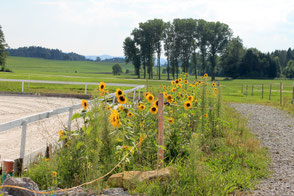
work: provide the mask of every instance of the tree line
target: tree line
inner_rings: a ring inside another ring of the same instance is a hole
[[[8,48],[7,51],[10,57],[11,56],[30,57],[47,59],[56,60],[60,60],[79,61],[84,61],[86,60],[85,56],[74,53],[73,52],[69,53],[65,53],[58,49],[52,49],[36,46],[31,46],[29,47],[21,47],[16,49],[12,49]]]
[[[158,79],[161,79],[161,66],[159,60],[163,52],[167,59],[167,79],[177,78],[180,70],[195,76],[208,73],[214,81],[216,76],[223,76],[235,78],[273,78],[283,76],[290,76],[289,72],[294,69],[294,61],[287,66],[289,60],[294,59],[294,51],[276,51],[272,53],[263,53],[257,49],[253,48],[246,49],[243,45],[242,41],[240,37],[234,37],[231,28],[226,24],[219,22],[211,22],[201,19],[195,19],[190,18],[186,19],[175,19],[171,22],[165,22],[161,19],[154,19],[139,23],[139,28],[134,28],[130,35],[124,40],[123,45],[124,52],[126,59],[126,63],[133,62],[135,73],[140,79],[142,71],[144,78],[148,77],[149,79],[154,78],[154,59],[157,58],[157,65],[155,71],[157,71]]]

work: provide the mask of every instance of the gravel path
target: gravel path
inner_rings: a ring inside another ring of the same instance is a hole
[[[242,114],[248,117],[248,126],[251,130],[251,131],[257,135],[263,145],[269,149],[272,160],[271,168],[273,172],[271,176],[260,183],[257,188],[253,193],[255,195],[294,195],[294,117],[290,115],[286,112],[278,109],[267,106],[258,105],[250,104],[238,104],[234,103],[230,105]]]

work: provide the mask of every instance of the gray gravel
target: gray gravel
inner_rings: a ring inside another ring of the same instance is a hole
[[[294,117],[286,112],[272,107],[252,104],[239,104],[233,103],[229,104],[234,108],[240,113],[247,117],[248,117],[248,126],[251,130],[251,131],[257,135],[263,145],[268,148],[272,159],[271,168],[273,173],[268,179],[264,179],[257,187],[253,192],[254,195],[294,195]]]

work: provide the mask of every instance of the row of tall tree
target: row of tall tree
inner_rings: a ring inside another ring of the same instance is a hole
[[[32,46],[28,47],[22,47],[15,49],[7,49],[7,51],[11,57],[12,56],[31,57],[48,59],[57,60],[61,60],[80,61],[84,61],[86,60],[85,56],[74,53],[65,53],[58,49],[52,49],[36,46]]]
[[[168,79],[170,79],[170,74],[173,78],[178,77],[180,67],[183,72],[189,72],[190,66],[193,65],[193,72],[197,78],[197,59],[197,55],[200,55],[201,63],[201,74],[205,74],[209,60],[209,70],[213,80],[215,81],[217,61],[218,56],[222,53],[232,36],[232,31],[227,24],[219,22],[209,22],[202,19],[195,19],[190,18],[186,19],[175,19],[171,22],[165,22],[160,19],[149,20],[143,23],[139,23],[139,27],[134,29],[129,37],[125,38],[123,45],[126,62],[131,62],[134,64],[135,72],[140,79],[141,68],[144,73],[144,78],[148,77],[153,79],[153,69],[154,65],[153,60],[155,54],[157,59],[157,67],[158,79],[161,79],[161,72],[160,57],[163,51],[167,59],[167,71]]]
[[[5,60],[7,55],[6,48],[8,45],[6,43],[4,35],[2,29],[2,28],[0,24],[0,71],[6,71],[5,62]]]

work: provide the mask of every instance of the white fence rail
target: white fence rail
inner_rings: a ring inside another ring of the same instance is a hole
[[[22,126],[21,141],[20,150],[20,154],[19,158],[24,159],[26,142],[26,136],[27,124],[42,120],[60,114],[64,113],[69,112],[68,122],[67,129],[70,130],[71,128],[71,118],[73,114],[73,110],[81,109],[82,108],[82,104],[77,104],[71,106],[59,108],[54,110],[45,112],[27,117],[8,122],[2,123],[0,123],[0,133],[14,128]],[[136,92],[138,89],[138,98],[140,98],[141,88],[145,88],[145,85],[135,86],[137,87],[128,90],[124,90],[125,94],[132,93],[133,91],[133,102],[135,102],[136,98]],[[104,99],[108,99],[113,98],[113,104],[115,101],[115,93],[111,93]],[[120,84],[118,85],[121,86],[133,86],[135,85],[124,84]],[[89,101],[89,105],[91,105],[95,100],[91,101]],[[110,86],[112,85],[115,86],[119,84],[117,84],[114,85],[110,83],[111,84],[105,84]],[[94,85],[98,85],[96,83],[90,83]],[[26,155],[30,157],[32,156],[28,155]],[[15,81],[19,81],[17,80],[12,80]],[[66,84],[70,84],[72,83],[68,83]]]
[[[60,81],[54,81],[36,80],[27,80],[9,79],[0,79],[0,81],[5,82],[18,82],[22,84],[22,89],[21,91],[23,94],[24,90],[24,83],[35,83],[52,84],[60,84],[77,85],[85,85],[85,95],[87,95],[87,86],[90,85],[99,85],[99,83],[91,82],[78,82]],[[110,83],[106,83],[107,86],[119,86],[132,87],[136,87],[139,85],[132,84],[128,84]]]

